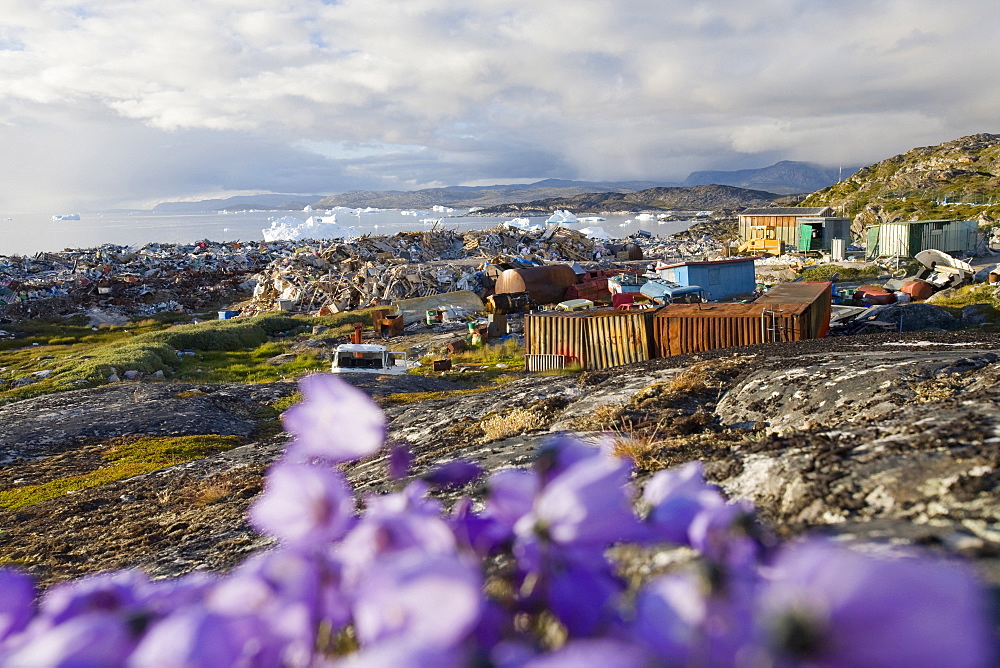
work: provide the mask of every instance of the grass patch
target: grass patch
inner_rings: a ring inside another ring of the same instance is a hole
[[[495,389],[495,385],[475,388],[457,390],[441,391],[398,393],[393,393],[381,400],[382,405],[403,405],[427,401],[432,401],[477,394],[489,391]]]
[[[846,267],[834,264],[826,264],[807,267],[799,273],[804,281],[832,281],[834,275],[838,275],[837,280],[846,281],[860,280],[878,277],[885,274],[885,269],[876,265],[871,265],[863,267]]]
[[[121,440],[110,447],[101,457],[109,464],[89,473],[62,478],[44,483],[0,491],[0,507],[13,510],[36,504],[65,494],[122,480],[170,466],[187,462],[236,447],[241,442],[238,436],[205,435],[200,436],[166,437],[141,437]]]

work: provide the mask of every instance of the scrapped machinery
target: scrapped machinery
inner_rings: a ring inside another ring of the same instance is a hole
[[[785,250],[785,243],[780,239],[776,238],[776,232],[774,226],[765,226],[751,226],[749,229],[749,238],[739,245],[736,251],[740,254],[761,254],[778,256],[784,254]]]

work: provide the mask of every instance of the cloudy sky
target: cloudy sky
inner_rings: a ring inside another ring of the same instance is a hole
[[[1000,24],[1000,2],[985,0],[342,0],[0,0],[0,212],[82,210],[261,192],[329,194],[355,189],[396,189],[534,181],[542,178],[677,181],[693,170],[762,167],[784,158],[832,165],[868,164],[907,150],[979,132],[1000,132],[1000,85],[995,30]]]

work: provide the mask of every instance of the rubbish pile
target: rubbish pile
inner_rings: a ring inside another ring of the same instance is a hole
[[[65,314],[98,306],[110,308],[132,315],[149,315],[157,312],[200,308],[214,304],[238,292],[247,275],[259,270],[290,250],[290,244],[279,244],[200,241],[194,244],[148,244],[139,249],[109,244],[90,249],[70,249],[54,253],[40,253],[33,256],[0,256],[0,315],[15,318]]]
[[[320,248],[300,247],[297,252],[274,261],[255,278],[254,297],[240,309],[243,315],[275,310],[293,310],[325,314],[462,290],[485,296],[493,284],[490,267],[512,262],[542,263],[546,261],[593,260],[593,242],[577,231],[556,227],[538,231],[527,231],[499,227],[494,229],[459,232],[441,229],[419,232],[403,232],[390,236],[367,236]]]
[[[596,262],[609,267],[618,261],[657,257],[702,257],[720,254],[722,247],[709,236],[678,235],[665,240],[646,233],[621,240],[588,238],[583,232],[556,225],[527,229],[501,225],[490,229],[459,232],[441,227],[386,236],[367,235],[346,240],[314,239],[238,242],[199,241],[193,244],[150,243],[140,248],[107,244],[99,247],[25,256],[0,256],[0,317],[16,318],[63,315],[97,308],[129,316],[143,316],[165,311],[195,311],[237,301],[252,291],[252,298],[240,308],[243,315],[276,310],[329,313],[466,289],[484,297],[503,268],[560,262]]]

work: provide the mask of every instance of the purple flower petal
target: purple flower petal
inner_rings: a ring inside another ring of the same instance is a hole
[[[688,665],[692,649],[700,634],[699,628],[703,623],[707,614],[706,604],[700,583],[696,578],[687,576],[665,576],[650,582],[638,595],[636,601],[636,616],[633,626],[633,632],[637,640],[667,665]]]
[[[421,477],[433,487],[461,487],[471,482],[482,475],[483,471],[480,465],[472,461],[464,459],[456,459],[439,465]]]
[[[403,443],[396,443],[391,447],[388,457],[388,474],[391,480],[400,480],[406,478],[409,474],[413,459],[412,451],[408,446]]]
[[[2,568],[0,572],[0,630],[0,642],[9,636],[19,632],[26,626],[34,614],[35,610],[34,602],[36,593],[34,579],[27,574],[12,569]]]
[[[319,457],[334,462],[352,461],[375,453],[382,445],[385,435],[385,417],[376,404],[364,393],[332,374],[316,374],[302,378],[299,384],[305,400],[288,409],[282,416],[285,429],[297,437],[289,449],[289,456],[305,459]]]
[[[623,462],[600,457],[589,457],[577,461],[543,488],[536,501],[533,511],[518,521],[514,531],[525,541],[533,534],[560,544],[601,547],[623,540],[628,540],[644,534],[633,512],[627,492],[631,468]]]
[[[552,653],[536,657],[523,664],[524,668],[606,668],[612,666],[616,668],[646,668],[656,665],[641,647],[625,641],[607,638],[571,640],[558,650]]]
[[[312,465],[283,462],[273,467],[268,474],[264,492],[255,502],[250,510],[250,520],[259,530],[287,541],[301,543],[309,542],[317,544],[336,540],[345,534],[353,519],[355,504],[353,494],[344,477],[339,472]]]
[[[777,659],[819,665],[982,666],[996,664],[988,612],[983,589],[968,569],[960,564],[919,558],[878,558],[824,542],[812,541],[787,547],[777,558],[770,583],[762,596],[761,617]]]
[[[411,646],[442,649],[455,646],[475,628],[482,604],[482,578],[477,568],[455,556],[432,555],[410,552],[393,557],[384,558],[375,564],[359,589],[354,610],[357,635],[364,646],[386,639],[404,638]]]
[[[213,668],[219,666],[262,665],[262,656],[276,657],[276,652],[267,652],[263,642],[266,629],[247,620],[239,620],[195,608],[190,608],[170,616],[153,626],[129,658],[128,665],[132,668],[155,666],[166,668]]]
[[[120,666],[136,645],[131,632],[123,616],[107,612],[93,612],[70,618],[63,623],[31,635],[29,639],[9,654],[0,658],[5,666]]]

